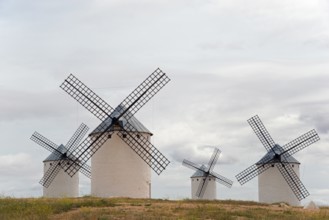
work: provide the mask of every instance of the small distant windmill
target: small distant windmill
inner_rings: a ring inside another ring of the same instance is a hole
[[[208,163],[208,166],[202,165],[198,165],[188,160],[184,159],[182,164],[187,167],[196,170],[196,173],[191,177],[192,193],[192,199],[205,199],[212,200],[216,199],[216,181],[230,188],[234,182],[224,177],[213,171],[213,169],[216,164],[221,151],[217,148],[215,148],[212,156]]]
[[[44,186],[43,193],[45,197],[78,197],[78,189],[79,179],[78,175],[70,176],[62,170],[66,165],[72,165],[80,168],[81,173],[82,173],[89,178],[91,177],[91,168],[87,164],[81,165],[72,153],[77,148],[79,143],[87,132],[89,127],[82,123],[68,142],[65,146],[61,144],[59,146],[37,132],[36,132],[31,136],[31,140],[32,140],[52,153],[44,160],[44,175],[39,183]]]
[[[150,179],[150,167],[159,175],[167,166],[170,162],[163,154],[152,145],[149,138],[151,133],[134,118],[134,114],[145,104],[163,87],[171,80],[158,68],[145,80],[125,99],[114,109],[79,80],[72,74],[59,86],[99,119],[103,122],[90,134],[90,138],[85,139],[73,153],[81,164],[85,164],[91,157],[92,170],[91,193],[94,196],[106,197],[115,196],[144,197],[150,197],[151,180]],[[80,168],[69,164],[65,169],[69,175],[74,175]]]
[[[315,130],[311,130],[285,145],[281,146],[275,143],[258,116],[256,115],[248,120],[248,122],[265,148],[269,152],[259,161],[235,176],[241,185],[242,185],[255,177],[259,175],[259,201],[267,203],[282,202],[286,202],[292,205],[300,206],[300,200],[305,198],[310,194],[300,180],[299,175],[299,163],[292,155],[310,145],[320,139]],[[267,170],[269,172],[262,173]]]

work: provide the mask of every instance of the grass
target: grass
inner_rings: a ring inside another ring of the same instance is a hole
[[[317,211],[305,210],[299,207],[281,206],[278,204],[268,205],[255,202],[226,200],[222,201],[189,200],[171,201],[167,200],[149,199],[111,198],[107,199],[87,197],[81,198],[68,198],[58,199],[36,198],[23,199],[13,198],[0,198],[0,220],[13,220],[17,219],[24,220],[67,220],[75,219],[88,220],[130,219],[134,220],[147,219],[157,219],[161,220],[174,219],[193,219],[197,220],[202,219],[245,220],[249,219],[270,220],[276,219],[285,220],[320,220],[329,219],[329,208],[323,207]]]

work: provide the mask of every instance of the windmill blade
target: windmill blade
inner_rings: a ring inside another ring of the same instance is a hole
[[[249,167],[243,171],[239,173],[236,177],[239,183],[242,185],[249,181],[263,172],[267,170],[270,166],[264,166],[269,163],[273,160],[273,157],[272,157],[268,155],[260,160],[258,163],[263,165],[259,165],[255,164]]]
[[[67,166],[66,166],[64,171],[68,173],[71,177],[77,173],[82,166],[87,163],[87,162],[97,151],[107,140],[109,136],[113,134],[113,132],[109,132],[107,135],[106,132],[103,132],[100,134],[95,138],[91,138],[87,137],[79,146],[72,154],[77,155],[75,160],[74,158],[73,162],[75,162],[71,164]],[[79,164],[79,166],[75,166],[78,164]]]
[[[254,164],[243,171],[237,175],[236,176],[237,179],[240,184],[242,185],[249,181],[260,174],[267,170],[270,166],[261,166]]]
[[[78,145],[89,129],[84,123],[82,123],[73,135],[65,146],[67,150],[67,152],[73,151]]]
[[[280,164],[276,164],[276,166],[279,170],[282,175],[292,190],[294,194],[295,194],[299,201],[305,198],[310,195],[306,188],[305,187],[302,183],[297,175],[289,164],[286,164],[282,163]]]
[[[48,188],[57,175],[60,171],[62,169],[68,168],[67,167],[71,164],[75,162],[69,158],[67,158],[56,162],[56,164],[50,167],[46,172],[43,177],[39,182],[42,185],[47,188]],[[78,164],[75,163],[75,166],[78,166],[80,170],[86,177],[91,178],[91,167],[86,164],[82,165],[82,166]],[[73,176],[72,174],[71,178]]]
[[[113,111],[113,108],[109,105],[95,93],[72,74],[71,73],[68,77],[60,86],[63,90],[71,96],[94,115],[102,121],[106,120]]]
[[[52,165],[46,172],[42,178],[39,182],[42,185],[47,188],[48,188],[54,179],[62,168],[60,165],[60,161],[58,162],[55,163],[57,164]]]
[[[223,185],[228,186],[226,187],[230,188],[232,187],[233,181],[213,171],[211,173],[210,171],[210,176],[211,176],[215,177],[216,181],[222,184]]]
[[[78,163],[76,160],[70,160],[70,162],[66,163],[62,163],[61,166],[64,170],[64,171],[68,173],[69,176],[73,177],[74,175],[75,174],[79,171],[83,174],[90,179],[91,179],[91,167],[89,165],[85,164]],[[73,174],[73,171],[70,173],[67,172],[67,170],[71,170],[72,168],[70,167],[75,167],[74,172]]]
[[[58,150],[58,147],[60,147],[48,139],[37,132],[34,132],[30,139],[36,143],[43,147],[52,153],[56,154],[58,156],[62,156],[63,153]]]
[[[273,146],[274,148],[275,143],[267,130],[258,116],[258,115],[255,116],[247,120],[249,124],[252,128],[255,133],[263,145],[266,149],[268,151],[272,150]]]
[[[125,127],[126,131],[120,131],[117,133],[119,137],[139,155],[153,170],[155,172],[159,175],[160,175],[163,170],[169,165],[170,161],[156,148],[152,144],[149,140],[142,135],[136,135],[138,131],[137,130],[134,126],[133,126],[127,121],[124,127]]]
[[[210,160],[209,159],[208,168],[208,172],[211,172],[216,164],[218,160],[219,156],[221,152],[218,148],[215,148]]]
[[[67,163],[61,163],[61,167],[65,170],[69,168],[69,166],[73,166],[78,167],[78,170],[83,174],[90,179],[91,179],[91,167],[89,165],[85,164],[83,164],[79,163],[71,153],[69,156],[68,154],[66,159],[68,160]],[[72,174],[71,178],[73,176]]]
[[[316,131],[314,129],[304,134],[285,145],[283,147],[284,150],[281,155],[285,158],[287,158],[299,151],[314,143],[320,139]]]
[[[201,171],[205,173],[207,173],[206,167],[203,165],[201,165],[201,166],[194,163],[185,159],[184,159],[182,163],[182,165],[186,166],[187,167],[192,169]]]
[[[122,115],[127,121],[143,106],[159,91],[167,84],[170,80],[167,76],[162,70],[158,68],[148,77],[132,92],[121,102],[120,106],[125,106],[125,109],[121,109],[120,115],[119,119]]]
[[[82,165],[79,171],[83,174],[90,179],[91,179],[91,167],[89,165],[85,164],[83,165]]]
[[[88,137],[83,140],[79,145],[79,147],[74,150],[71,155],[74,155],[73,163],[65,167],[64,171],[68,173],[71,177],[77,172],[78,172],[82,165],[83,166],[88,161],[107,140],[109,135],[110,137],[113,133],[113,131],[108,131],[112,128],[113,124],[106,126],[106,124],[102,125],[102,123],[99,127],[103,130],[104,128],[104,131],[99,134],[95,137],[91,138]],[[79,166],[75,165],[79,164]]]
[[[198,198],[202,199],[204,195],[208,185],[209,181],[208,175],[204,177],[200,177],[201,180],[197,190],[196,195]]]

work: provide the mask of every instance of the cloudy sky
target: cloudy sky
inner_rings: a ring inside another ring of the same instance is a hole
[[[315,127],[321,140],[295,155],[301,163],[301,179],[311,194],[304,202],[311,199],[329,205],[329,150],[329,0],[284,0],[274,1],[252,0],[247,2],[242,0],[200,0],[156,1],[146,0],[138,1],[70,0],[46,1],[0,0],[0,129],[2,142],[0,148],[0,196],[31,197],[42,196],[42,187],[37,183],[42,176],[42,161],[49,153],[29,139],[35,130],[57,143],[65,143],[82,121],[92,129],[100,122],[58,87],[71,72],[114,107],[159,66],[171,79],[170,83],[137,113],[136,117],[155,134],[152,140],[156,147],[171,160],[170,166],[159,176],[153,173],[153,197],[178,199],[190,197],[190,175],[194,172],[180,164],[184,158],[199,163],[207,163],[215,145],[223,152],[215,171],[235,181],[231,190],[218,184],[218,198],[225,199],[257,200],[257,177],[241,187],[234,176],[264,155],[265,150],[245,120],[258,114],[276,142],[284,144]],[[90,182],[81,176],[80,193],[90,194]]]

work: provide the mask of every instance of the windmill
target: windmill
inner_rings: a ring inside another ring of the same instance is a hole
[[[87,132],[89,127],[82,123],[73,135],[65,146],[61,144],[59,146],[37,132],[36,132],[31,136],[31,140],[32,140],[52,153],[44,160],[44,174],[43,178],[38,182],[44,186],[43,191],[43,195],[46,197],[61,197],[65,196],[70,197],[78,197],[78,189],[79,179],[78,175],[70,176],[62,170],[65,165],[73,164],[71,165],[75,166],[80,167],[80,171],[89,178],[91,177],[91,168],[87,164],[81,165],[76,159],[72,153],[78,146],[79,143]]]
[[[103,122],[91,133],[90,138],[85,139],[73,153],[81,164],[84,164],[91,158],[92,169],[91,194],[95,196],[105,197],[116,196],[143,197],[150,197],[151,180],[150,177],[150,167],[159,175],[167,167],[170,162],[162,153],[151,144],[149,137],[152,134],[147,130],[134,118],[134,114],[145,104],[164,86],[171,80],[158,68],[148,77],[114,109],[72,74],[62,83],[60,87],[99,119]],[[80,168],[69,164],[65,169],[69,175],[74,175]],[[101,169],[95,169],[101,164]]]
[[[255,177],[259,175],[258,182],[259,180],[259,201],[267,203],[282,202],[286,202],[292,205],[300,206],[300,201],[308,196],[310,194],[300,180],[299,175],[299,163],[292,155],[312,144],[320,139],[318,135],[314,129],[304,134],[283,146],[275,143],[260,119],[257,115],[248,120],[248,122],[267,151],[267,154],[258,162],[236,175],[238,181],[242,185]]]
[[[207,166],[203,165],[198,165],[188,160],[184,159],[182,163],[183,165],[192,169],[197,170],[191,178],[192,192],[192,199],[205,199],[212,200],[216,199],[216,181],[230,188],[234,182],[224,177],[213,171],[213,169],[217,162],[219,156],[221,152],[218,148],[215,148],[211,158],[210,159]]]

